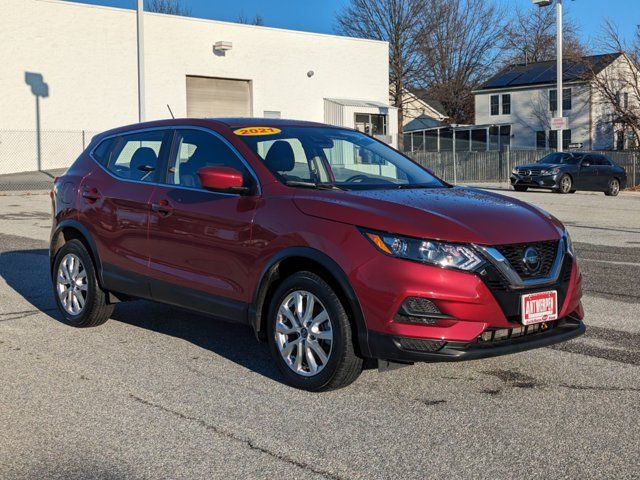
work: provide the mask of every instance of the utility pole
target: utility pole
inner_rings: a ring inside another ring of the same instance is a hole
[[[563,38],[562,0],[555,0],[556,8],[556,55],[557,69],[556,112],[557,118],[564,118],[563,103]],[[554,121],[552,121],[553,129],[557,129],[557,152],[563,152],[563,137],[564,121],[562,126],[558,127]],[[539,7],[546,7],[552,4],[554,0],[532,0],[533,4]]]
[[[144,63],[144,27],[143,23],[144,5],[144,0],[137,0],[137,54],[138,76],[138,104],[139,122],[145,121],[145,86]]]
[[[563,37],[562,0],[556,0],[556,45],[557,67],[557,112],[559,113],[559,117],[564,118],[563,101]],[[557,131],[557,152],[563,152],[563,127]]]

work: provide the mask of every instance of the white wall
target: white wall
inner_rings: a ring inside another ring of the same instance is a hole
[[[529,88],[482,92],[475,95],[475,121],[477,125],[496,124],[511,124],[512,131],[511,148],[536,148],[536,131],[541,130],[549,132],[552,114],[549,110],[548,93],[550,89],[555,89],[555,85]],[[581,142],[584,149],[590,148],[590,107],[588,86],[581,84],[566,84],[564,88],[572,88],[572,110],[563,112],[569,119],[569,127],[572,131],[572,143]],[[504,94],[511,94],[511,115],[502,115],[502,103],[500,103],[500,115],[490,115],[490,96]]]
[[[145,17],[146,95],[147,119],[168,118],[167,103],[177,117],[186,116],[186,74],[251,80],[253,116],[262,116],[265,110],[281,111],[282,118],[324,121],[324,98],[332,97],[361,99],[388,103],[388,45],[382,42],[148,13]],[[25,72],[41,73],[49,89],[49,96],[40,100],[42,130],[81,130],[100,131],[120,125],[137,122],[136,11],[79,4],[57,0],[3,0],[0,34],[0,130],[36,129],[35,98],[25,80]],[[221,40],[233,42],[233,49],[224,56],[213,55],[213,43]],[[316,73],[310,78],[306,75],[311,69]]]

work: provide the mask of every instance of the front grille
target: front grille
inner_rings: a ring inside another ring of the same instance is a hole
[[[477,342],[481,345],[494,345],[499,342],[516,338],[533,335],[546,332],[557,328],[564,323],[564,320],[556,320],[553,321],[535,324],[527,326],[521,326],[512,328],[498,329],[490,329],[485,331],[477,338]]]
[[[431,340],[416,338],[402,337],[398,337],[397,341],[400,347],[404,350],[422,352],[435,352],[439,350],[444,346],[446,342],[439,340]]]
[[[518,171],[520,175],[526,175],[524,176],[533,175],[538,175],[541,173],[542,169],[538,168],[527,168],[525,169],[521,169]]]
[[[501,245],[495,247],[508,261],[513,269],[517,272],[520,277],[524,279],[531,278],[541,278],[549,276],[555,259],[559,242],[556,240],[539,242]],[[540,261],[540,266],[538,270],[533,272],[527,269],[523,261],[524,251],[529,247],[534,247],[538,254]]]

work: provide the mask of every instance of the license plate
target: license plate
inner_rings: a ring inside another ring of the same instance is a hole
[[[542,292],[527,294],[521,296],[521,320],[523,325],[529,325],[558,319],[558,310],[557,291]]]

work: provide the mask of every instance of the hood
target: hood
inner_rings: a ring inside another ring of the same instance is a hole
[[[536,163],[532,163],[530,164],[518,165],[514,167],[518,169],[518,170],[527,169],[550,169],[560,167],[564,167],[571,166],[568,164],[546,164]]]
[[[455,187],[451,188],[352,191],[321,191],[299,190],[294,198],[294,203],[305,214],[326,219],[387,232],[422,238],[489,245],[530,242],[557,239],[561,236],[562,224],[554,217],[532,205],[494,193],[472,188]]]

